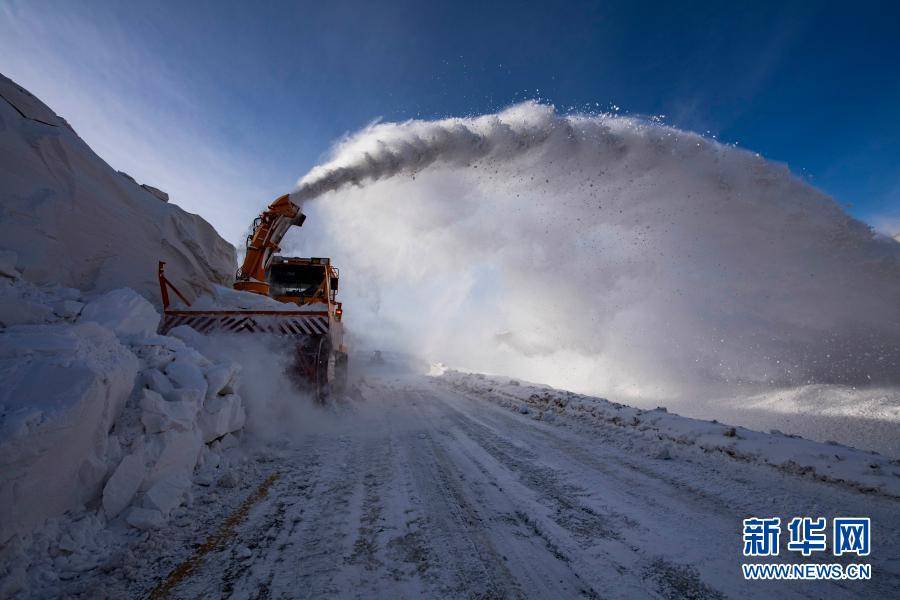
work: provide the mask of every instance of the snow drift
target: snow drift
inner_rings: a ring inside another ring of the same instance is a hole
[[[0,370],[4,384],[0,398],[0,471],[0,512],[4,517],[0,526],[0,541],[6,541],[13,532],[28,530],[48,517],[57,515],[98,496],[107,470],[108,432],[131,391],[138,368],[138,361],[110,330],[90,322],[73,326],[62,324],[35,326],[21,325],[6,329],[0,337]]]
[[[0,491],[0,545],[5,551],[52,520],[74,515],[72,523],[87,515],[99,526],[118,519],[140,529],[159,527],[176,507],[191,500],[191,486],[197,481],[214,482],[224,464],[217,450],[245,426],[246,416],[242,399],[235,389],[240,383],[240,367],[230,360],[210,360],[175,336],[157,336],[159,291],[156,276],[157,260],[166,260],[172,276],[189,293],[214,292],[218,283],[229,281],[234,267],[234,250],[206,221],[169,203],[165,193],[114,171],[83,142],[62,118],[14,82],[0,76],[0,311]],[[78,570],[88,563],[69,564],[62,557],[57,568]],[[57,536],[69,535],[57,520]]]
[[[235,362],[211,361],[176,337],[155,335],[159,317],[152,304],[127,287],[89,299],[73,289],[56,286],[37,287],[21,279],[0,279],[0,296],[7,302],[27,302],[47,310],[30,312],[16,325],[0,330],[0,377],[5,382],[0,394],[0,544],[15,533],[26,534],[46,520],[86,506],[99,506],[102,519],[111,520],[122,514],[129,524],[142,529],[161,525],[172,510],[188,499],[196,468],[216,469],[207,445],[241,429],[246,419],[241,398],[235,392],[240,369]],[[67,311],[73,304],[83,307],[77,311]]]
[[[766,464],[784,472],[847,486],[865,492],[876,492],[894,498],[900,498],[900,462],[876,454],[845,446],[837,442],[820,443],[776,430],[764,433],[713,421],[693,419],[670,413],[663,407],[644,410],[598,398],[581,395],[507,378],[464,373],[434,366],[432,375],[439,384],[492,401],[538,421],[553,422],[573,419],[627,430],[636,440],[642,437],[660,445],[656,458],[670,460],[669,450],[678,447],[696,447],[705,452],[720,452],[744,463]]]
[[[114,171],[79,138],[66,121],[28,92],[0,74],[0,184],[0,250],[15,251],[14,264],[30,282],[54,283],[83,290],[101,292],[127,285],[158,305],[157,260],[167,260],[167,274],[187,291],[197,293],[209,289],[211,284],[230,282],[235,268],[235,251],[206,221],[167,202],[168,196],[150,185],[139,186],[131,177]]]
[[[323,229],[305,228],[287,241],[301,252],[330,253],[339,265],[358,276],[346,279],[343,289],[350,326],[379,346],[389,345],[435,357],[470,370],[502,372],[581,391],[642,398],[688,395],[709,384],[732,391],[738,387],[824,383],[860,384],[900,382],[900,245],[845,214],[833,200],[792,175],[787,168],[749,152],[653,122],[611,115],[560,115],[550,106],[530,102],[484,117],[375,124],[337,144],[332,157],[300,180],[294,197],[299,201],[322,197],[305,209]]]

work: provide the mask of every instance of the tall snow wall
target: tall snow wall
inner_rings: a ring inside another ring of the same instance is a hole
[[[235,267],[235,250],[203,219],[169,203],[167,194],[112,169],[52,110],[20,86],[0,74],[0,382],[0,547],[15,536],[24,536],[68,511],[93,511],[107,520],[123,518],[134,527],[158,527],[187,495],[196,466],[211,455],[209,445],[244,426],[242,399],[230,389],[237,377],[237,365],[211,362],[176,338],[155,335],[159,314],[146,300],[160,306],[156,261],[166,260],[170,277],[190,296],[230,281]],[[216,460],[205,460],[206,470],[215,473]]]
[[[142,186],[109,166],[78,136],[68,123],[26,90],[0,74],[0,208],[0,249],[16,252],[16,265],[26,279],[36,284],[55,283],[90,292],[102,292],[125,286],[131,287],[158,306],[160,302],[156,273],[158,260],[166,260],[169,277],[192,296],[209,289],[213,283],[229,283],[235,268],[235,250],[205,220],[166,201],[167,196],[150,186]]]

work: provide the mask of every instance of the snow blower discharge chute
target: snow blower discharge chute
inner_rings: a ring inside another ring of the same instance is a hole
[[[346,384],[348,361],[347,350],[343,343],[342,304],[336,301],[339,278],[339,270],[330,264],[330,258],[301,258],[277,256],[280,241],[292,225],[301,226],[306,217],[288,195],[282,195],[254,220],[252,233],[247,237],[245,258],[235,277],[234,289],[267,296],[290,305],[283,310],[192,310],[190,303],[166,277],[164,271],[165,262],[160,261],[158,275],[164,312],[158,332],[163,334],[180,325],[187,325],[204,334],[268,334],[285,338],[292,345],[295,357],[294,374],[298,383],[313,390],[317,401],[323,402],[332,391],[341,391]],[[169,289],[178,296],[185,307],[170,308]]]

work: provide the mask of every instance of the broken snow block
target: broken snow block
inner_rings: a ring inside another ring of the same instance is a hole
[[[100,497],[108,468],[106,462],[109,432],[132,390],[138,367],[138,360],[109,330],[94,323],[67,324],[12,326],[0,332],[0,410],[3,415],[0,438],[0,541],[15,533],[27,532],[42,522]]]
[[[147,453],[154,462],[147,477],[142,485],[142,489],[147,490],[158,481],[170,476],[179,475],[190,477],[199,459],[203,444],[201,435],[198,429],[194,428],[186,431],[175,429],[152,435],[147,437]]]
[[[226,394],[234,391],[231,387],[233,379],[240,370],[240,366],[235,363],[223,363],[212,366],[205,371],[205,376],[208,383],[207,398],[213,398],[220,394]]]
[[[196,363],[185,359],[179,355],[177,359],[165,367],[165,373],[177,388],[182,388],[195,390],[199,391],[201,397],[205,396],[207,391],[208,385],[201,369]]]
[[[129,511],[126,517],[126,522],[133,527],[142,530],[160,529],[165,523],[165,519],[159,510],[137,507],[132,507]]]
[[[187,345],[187,343],[182,342],[183,346],[175,350],[176,359],[189,362],[196,364],[199,368],[204,369],[211,367],[213,363],[209,360],[194,347]],[[175,342],[179,342],[180,340],[175,339]]]
[[[144,495],[142,503],[145,508],[154,509],[160,512],[164,517],[168,517],[172,510],[181,505],[184,501],[191,485],[191,481],[185,474],[179,474],[161,479],[148,489]]]
[[[186,402],[191,403],[197,406],[201,406],[203,398],[202,394],[202,390],[182,388],[178,388],[166,394],[165,397],[169,402]]]
[[[144,386],[162,395],[166,395],[174,390],[174,387],[168,377],[156,368],[150,368],[142,372],[142,379]]]
[[[15,251],[9,250],[0,250],[0,276],[16,279],[20,278],[21,274],[16,267],[18,255]]]
[[[231,434],[227,434],[221,439],[212,446],[214,446],[213,450],[217,452],[222,452],[228,449],[236,447],[240,445],[240,441],[235,435]]]
[[[174,429],[186,431],[191,429],[195,422],[199,408],[199,402],[169,402],[158,393],[145,387],[142,391],[140,406],[143,411],[141,421],[147,433],[159,433]]]
[[[201,334],[188,325],[180,325],[171,329],[167,332],[166,336],[170,338],[174,338],[185,344],[195,346],[200,346],[204,338],[203,334]],[[203,308],[197,304],[201,300],[199,299],[191,305],[194,308]],[[205,298],[202,295],[200,299]]]
[[[206,443],[243,428],[246,418],[241,398],[233,394],[224,396],[218,396],[207,400],[199,416],[198,423],[203,436],[203,441]]]
[[[73,300],[61,300],[50,305],[54,313],[59,316],[66,319],[74,319],[79,315],[85,304],[81,302]]]
[[[147,473],[143,448],[123,458],[103,489],[102,501],[104,512],[109,519],[115,518],[128,506],[137,492]]]
[[[146,337],[155,334],[159,323],[159,315],[153,305],[144,298],[129,288],[120,288],[109,292],[89,302],[82,311],[79,321],[84,322],[93,321],[110,329],[120,336]]]
[[[161,370],[175,359],[176,354],[175,351],[165,346],[171,338],[156,335],[141,340],[140,345],[133,346],[134,350],[137,355],[147,366]],[[171,340],[176,342],[179,340]]]
[[[53,310],[50,306],[44,304],[34,303],[20,298],[14,299],[0,298],[0,324],[7,327],[15,325],[32,324],[43,324],[56,320]]]

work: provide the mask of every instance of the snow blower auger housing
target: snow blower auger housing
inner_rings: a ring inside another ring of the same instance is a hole
[[[277,199],[254,221],[253,230],[248,237],[244,261],[236,274],[234,289],[268,296],[285,304],[285,310],[250,310],[244,309],[202,310],[192,309],[190,303],[164,275],[165,262],[160,262],[158,275],[164,312],[158,333],[164,334],[179,325],[187,325],[201,333],[250,334],[267,334],[285,338],[292,347],[294,354],[293,375],[298,384],[312,389],[318,402],[324,402],[332,391],[341,391],[346,385],[348,362],[347,350],[343,342],[342,303],[336,300],[339,281],[339,271],[328,258],[302,258],[277,256],[280,241],[292,225],[301,226],[306,219],[299,207],[285,195]],[[170,308],[169,289],[177,295],[184,307]]]

